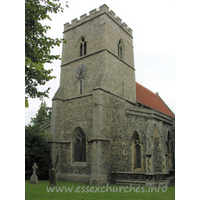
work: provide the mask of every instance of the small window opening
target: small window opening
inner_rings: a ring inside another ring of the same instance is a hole
[[[141,168],[141,151],[140,140],[138,134],[136,134],[134,140],[135,145],[136,157],[136,168]]]
[[[86,55],[87,53],[87,43],[83,37],[80,44],[80,56]]]
[[[80,94],[82,94],[82,88],[83,84],[82,86],[82,80],[80,80]]]
[[[118,46],[118,57],[122,59],[122,49],[123,51],[122,45],[122,41],[120,39]]]
[[[87,53],[87,43],[85,41],[84,46],[84,55],[88,54]]]

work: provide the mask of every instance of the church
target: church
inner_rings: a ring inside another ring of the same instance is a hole
[[[156,186],[162,184],[168,186],[175,181],[175,115],[169,108],[157,93],[156,94],[135,81],[135,73],[132,30],[104,4],[100,7],[89,12],[89,15],[85,14],[69,23],[64,24],[64,29],[63,36],[67,41],[62,48],[62,53],[60,85],[52,100],[52,111],[50,127],[50,132],[52,135],[52,159],[54,164],[58,157],[57,171],[57,178],[76,181],[82,181],[91,184],[105,185],[109,182],[147,186],[151,185]]]

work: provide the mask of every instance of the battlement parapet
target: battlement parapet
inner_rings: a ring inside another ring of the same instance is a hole
[[[81,25],[81,24],[105,13],[109,16],[121,27],[130,35],[132,36],[132,29],[129,27],[117,16],[115,14],[112,10],[109,10],[109,7],[105,4],[101,6],[97,9],[94,9],[89,12],[89,15],[85,14],[81,16],[80,15],[80,19],[77,18],[71,21],[71,25],[69,22],[65,24],[64,25],[64,32],[69,30],[77,26]]]

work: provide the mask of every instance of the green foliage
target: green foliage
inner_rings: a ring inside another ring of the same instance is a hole
[[[33,62],[32,63],[31,59],[26,57],[25,60],[25,92],[27,96],[26,97],[26,101],[28,101],[28,96],[32,98],[36,98],[37,97],[41,98],[44,97],[48,97],[48,92],[49,94],[50,87],[48,87],[44,92],[38,91],[37,86],[40,85],[45,85],[46,82],[54,78],[55,78],[55,76],[51,76],[52,69],[48,70],[45,69],[42,63],[38,62],[39,63]]]
[[[49,89],[48,87],[44,92],[38,91],[37,85],[44,85],[48,81],[56,77],[51,75],[52,69],[48,70],[44,69],[44,63],[52,63],[52,60],[60,59],[60,55],[51,55],[51,48],[54,48],[54,46],[60,46],[62,41],[67,42],[62,39],[56,38],[54,39],[46,36],[47,30],[51,29],[51,27],[46,25],[42,25],[41,21],[47,19],[51,20],[51,19],[48,13],[54,13],[63,12],[63,8],[59,2],[59,0],[25,0],[25,89],[26,99],[28,102],[28,97],[34,98],[38,97],[40,98],[44,97],[48,97]]]
[[[46,139],[46,142],[51,142],[53,138],[51,134],[45,132],[41,132],[44,130],[41,130],[40,133],[40,135]]]
[[[28,108],[29,107],[28,100],[25,99],[25,107]]]
[[[38,167],[37,174],[39,179],[41,180],[48,179],[48,170],[52,167],[51,152],[51,145],[47,142],[52,140],[51,134],[45,133],[40,127],[44,124],[50,121],[51,117],[51,108],[47,107],[46,102],[41,100],[41,104],[36,115],[36,117],[31,119],[32,125],[25,126],[25,178],[29,180],[32,173],[32,167],[34,163],[37,163]]]
[[[38,177],[40,180],[44,180],[48,179],[48,171],[51,167],[51,148],[50,144],[46,142],[46,138],[45,136],[40,134],[40,129],[36,126],[30,126],[30,125],[25,127],[25,179],[29,179],[33,172],[32,167],[34,163],[37,163],[38,168],[37,173],[36,171]]]
[[[32,123],[37,126],[39,127],[48,122],[51,120],[51,108],[49,107],[47,107],[47,105],[45,101],[41,101],[41,104],[39,109],[37,113],[35,118],[31,118],[31,123]]]

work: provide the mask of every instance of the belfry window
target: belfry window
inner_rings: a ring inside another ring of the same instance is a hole
[[[135,168],[141,168],[141,151],[140,140],[138,134],[136,133],[134,138],[135,152],[135,162],[136,160]]]
[[[118,57],[122,59],[122,52],[123,50],[122,45],[122,41],[120,39],[118,46]]]
[[[80,56],[82,56],[87,54],[87,43],[83,37],[82,37],[80,45]]]
[[[77,162],[86,162],[86,141],[85,136],[83,132],[79,127],[74,136],[74,161]]]

